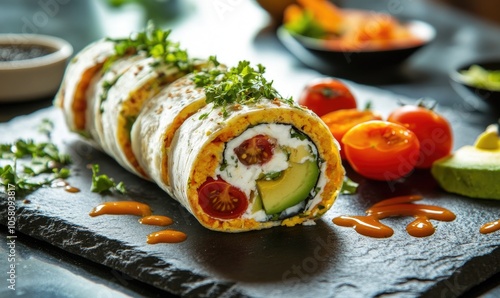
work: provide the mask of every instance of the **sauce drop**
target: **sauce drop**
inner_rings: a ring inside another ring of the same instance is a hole
[[[480,231],[483,234],[491,233],[496,231],[500,230],[500,219],[495,221],[489,222],[481,226]]]
[[[174,221],[170,218],[166,216],[154,215],[149,215],[151,216],[146,216],[139,219],[139,222],[142,224],[160,226],[164,226],[171,225],[173,222]]]
[[[360,234],[371,237],[380,238],[386,238],[393,235],[393,229],[381,223],[380,220],[385,218],[399,216],[411,216],[416,218],[406,228],[407,232],[412,236],[417,237],[425,237],[431,235],[436,231],[430,220],[450,221],[454,220],[456,216],[450,211],[444,208],[437,206],[411,203],[414,201],[421,200],[422,196],[401,196],[382,201],[374,205],[366,211],[367,216],[341,216],[333,219],[333,223],[341,226],[352,227]]]
[[[91,216],[97,216],[107,214],[135,215],[142,216],[142,217],[151,215],[152,211],[148,205],[139,202],[131,201],[119,201],[115,202],[107,202],[99,205],[91,210],[89,214]]]
[[[70,185],[66,185],[64,189],[66,189],[64,190],[71,193],[75,193],[80,192],[80,189],[72,186]]]
[[[187,239],[187,235],[184,233],[179,231],[173,230],[163,230],[156,232],[152,233],[147,236],[147,243],[149,244],[166,243],[177,243],[185,241]]]

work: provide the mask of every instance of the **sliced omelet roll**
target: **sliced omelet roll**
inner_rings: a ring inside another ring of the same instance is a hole
[[[168,173],[168,154],[174,134],[180,125],[190,116],[206,105],[205,96],[202,88],[196,87],[193,81],[193,75],[188,75],[177,80],[167,87],[146,103],[134,124],[131,133],[132,149],[140,165],[161,188],[171,195],[172,195]]]
[[[186,74],[173,65],[163,63],[159,63],[157,59],[151,57],[140,60],[135,63],[116,79],[107,91],[106,97],[102,99],[100,106],[102,117],[101,121],[103,129],[104,135],[102,144],[105,151],[114,158],[121,165],[126,169],[144,178],[148,178],[149,176],[140,165],[132,149],[131,132],[133,126],[145,102],[146,102],[157,94],[167,85]]]
[[[55,99],[55,105],[63,109],[67,124],[70,130],[86,135],[86,127],[88,119],[86,115],[89,107],[88,100],[88,91],[91,86],[97,82],[93,79],[98,76],[107,60],[115,54],[114,46],[113,42],[102,39],[91,44],[86,47],[76,55],[70,62],[67,68],[61,85]]]
[[[277,100],[263,99],[255,103],[244,105],[234,104],[226,117],[220,117],[225,111],[212,105],[208,105],[184,121],[176,133],[169,154],[169,172],[174,197],[190,211],[204,227],[214,230],[228,232],[238,232],[266,228],[278,225],[292,226],[317,218],[329,210],[340,190],[343,181],[344,173],[337,143],[326,126],[317,115],[298,106]]]

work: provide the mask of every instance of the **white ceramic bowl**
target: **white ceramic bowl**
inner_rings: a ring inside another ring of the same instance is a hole
[[[34,34],[0,34],[0,50],[0,54],[7,54],[6,48],[9,47],[9,53],[13,52],[12,47],[29,48],[42,48],[50,53],[36,57],[19,60],[3,61],[6,59],[0,59],[0,102],[14,102],[41,99],[54,95],[59,87],[63,76],[68,58],[73,54],[73,48],[69,43],[62,39],[50,36]]]

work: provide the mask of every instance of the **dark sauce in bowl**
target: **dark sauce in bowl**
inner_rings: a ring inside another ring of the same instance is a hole
[[[0,62],[9,62],[14,61],[27,60],[36,58],[48,55],[56,51],[52,48],[48,47],[39,45],[4,45],[0,44]]]

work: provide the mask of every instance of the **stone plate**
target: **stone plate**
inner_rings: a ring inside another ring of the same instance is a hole
[[[72,174],[68,181],[83,191],[73,194],[58,188],[43,188],[26,196],[28,203],[19,196],[16,211],[18,231],[44,241],[163,290],[183,296],[324,297],[375,297],[456,296],[500,271],[500,238],[498,232],[484,235],[479,232],[481,224],[500,218],[500,205],[498,201],[476,200],[446,193],[440,189],[428,171],[415,171],[410,177],[397,183],[374,182],[362,178],[347,167],[348,176],[360,184],[357,195],[340,195],[332,209],[313,226],[280,227],[267,230],[233,234],[214,232],[203,228],[190,214],[153,184],[142,180],[125,171],[109,157],[94,149],[67,130],[60,111],[50,108],[0,124],[2,144],[20,138],[32,138],[42,141],[48,138],[36,130],[43,118],[51,119],[56,125],[49,138],[73,157]],[[342,215],[362,215],[366,209],[374,203],[391,196],[418,194],[425,196],[421,203],[439,205],[454,212],[458,218],[451,222],[433,222],[437,228],[433,236],[416,239],[406,233],[405,228],[412,218],[391,218],[383,221],[395,229],[395,235],[386,239],[377,239],[361,236],[352,229],[336,226],[331,222],[332,218]],[[113,200],[135,200],[150,204],[155,214],[171,216],[175,222],[170,228],[185,232],[189,238],[183,243],[150,245],[146,244],[146,235],[161,228],[139,224],[136,216],[103,216],[92,218],[88,214],[92,208],[103,202]],[[103,196],[90,192],[91,172],[86,166],[91,163],[99,163],[102,172],[128,185],[129,194]],[[374,109],[386,113],[397,105],[400,96],[377,89],[352,85],[361,105],[369,99],[373,102]],[[455,148],[471,143],[484,127],[468,125],[461,114],[447,109],[439,109],[453,124],[456,139]],[[2,223],[8,222],[6,200],[1,200],[0,218]]]

